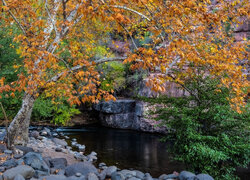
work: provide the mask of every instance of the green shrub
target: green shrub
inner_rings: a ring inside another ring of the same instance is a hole
[[[240,114],[231,109],[228,99],[230,90],[224,87],[218,88],[219,81],[208,77],[204,78],[199,77],[186,82],[185,86],[195,94],[188,97],[174,98],[162,97],[156,100],[147,100],[156,103],[161,103],[165,105],[164,108],[159,108],[153,113],[158,115],[156,119],[161,120],[163,124],[169,128],[169,134],[165,139],[173,141],[173,146],[169,149],[174,159],[185,163],[188,170],[198,173],[207,173],[211,175],[216,179],[236,179],[235,172],[236,167],[245,167],[249,164],[250,148],[249,137],[250,117],[249,104],[243,109],[244,113]]]

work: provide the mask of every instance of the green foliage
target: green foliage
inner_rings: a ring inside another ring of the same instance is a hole
[[[71,107],[65,100],[61,99],[59,99],[57,104],[53,104],[51,100],[51,99],[40,97],[35,102],[32,113],[32,119],[36,121],[52,120],[50,121],[56,124],[65,125],[67,121],[69,121],[73,115],[80,114],[80,111],[74,106]]]
[[[126,80],[125,76],[126,72],[125,67],[121,62],[112,62],[102,65],[102,72],[103,72],[102,76],[102,80],[100,88],[103,90],[109,91],[113,90],[117,92],[121,90],[126,88]]]
[[[186,82],[185,86],[192,91],[192,95],[188,97],[174,98],[161,97],[160,99],[155,99],[147,100],[156,103],[160,103],[164,104],[164,108],[158,108],[154,113],[158,115],[156,120],[162,120],[162,124],[168,127],[170,132],[166,139],[170,140],[174,143],[170,150],[173,154],[174,159],[184,162],[189,170],[198,173],[207,173],[211,175],[216,179],[238,179],[234,174],[236,167],[245,167],[249,164],[250,154],[249,132],[250,122],[250,108],[249,104],[244,108],[242,109],[244,113],[240,114],[231,109],[228,99],[229,95],[229,90],[224,87],[218,87],[220,81],[207,77],[205,78],[197,77]]]

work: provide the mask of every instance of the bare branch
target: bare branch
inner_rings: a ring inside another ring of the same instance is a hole
[[[136,14],[149,21],[150,21],[152,20],[145,15],[133,9],[132,9],[125,6],[113,5],[111,7],[122,9],[127,10]]]
[[[126,59],[128,57],[115,57],[111,58],[103,58],[98,60],[92,61],[94,62],[93,65],[97,65],[107,62],[118,61],[122,61]],[[54,82],[55,82],[64,74],[66,73],[64,72],[63,72],[61,73],[60,73],[51,78],[48,82],[47,80],[47,83]],[[79,66],[75,66],[69,69],[69,71],[65,72],[67,73],[73,72],[81,69],[87,65],[77,65]]]

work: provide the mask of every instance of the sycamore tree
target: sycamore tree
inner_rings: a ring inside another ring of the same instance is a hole
[[[241,16],[247,18],[247,9],[250,3],[246,0],[236,1],[218,1],[212,3],[208,0],[112,0],[25,0],[21,1],[15,0],[0,0],[1,20],[4,26],[18,26],[21,32],[13,40],[20,44],[17,51],[24,60],[22,66],[26,71],[19,74],[18,80],[9,84],[4,82],[5,77],[1,77],[0,85],[0,93],[8,92],[11,97],[17,91],[24,92],[22,103],[19,111],[8,127],[8,146],[13,145],[18,139],[25,143],[28,139],[28,130],[32,109],[35,101],[42,94],[54,98],[65,96],[70,104],[77,104],[88,101],[96,103],[101,100],[115,100],[111,93],[98,88],[100,84],[100,76],[96,66],[106,61],[123,61],[130,64],[133,69],[145,69],[158,73],[148,83],[156,91],[165,91],[163,86],[166,81],[173,81],[185,87],[181,79],[186,75],[196,73],[190,66],[208,65],[207,73],[216,76],[220,76],[224,85],[230,86],[234,95],[231,101],[233,106],[238,110],[243,103],[243,90],[247,85],[239,61],[246,58],[246,49],[243,43],[235,43],[233,36],[233,26],[237,24],[237,18]],[[104,57],[96,60],[93,50],[107,34],[115,31],[126,34],[124,38],[131,46],[131,50],[126,57]],[[147,36],[151,40],[140,46],[135,42],[139,40],[143,41]],[[226,25],[231,25],[230,30],[226,29]],[[11,30],[5,33],[12,33]]]

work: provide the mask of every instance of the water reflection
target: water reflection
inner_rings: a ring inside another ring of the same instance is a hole
[[[117,165],[120,169],[127,168],[131,168],[140,170],[144,172],[149,172],[156,177],[164,173],[171,173],[174,171],[180,171],[184,169],[184,168],[175,162],[170,162],[169,156],[166,150],[168,145],[159,141],[160,137],[159,135],[150,134],[146,133],[141,133],[132,131],[124,130],[119,130],[107,128],[99,127],[89,127],[78,131],[67,129],[67,131],[62,130],[71,138],[76,138],[80,144],[85,144],[87,148],[85,153],[89,153],[94,150],[98,153],[98,162],[104,162],[108,165]]]

